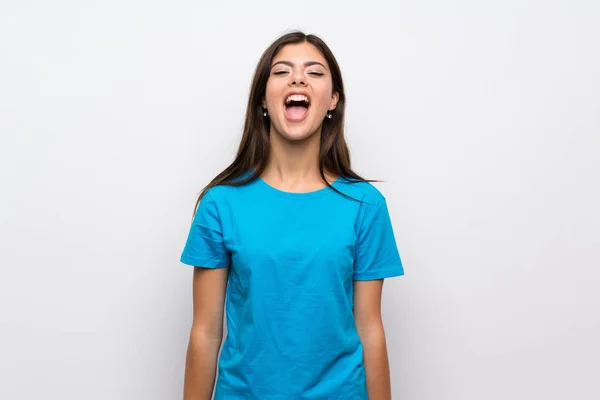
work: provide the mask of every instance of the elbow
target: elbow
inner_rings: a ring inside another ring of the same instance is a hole
[[[374,346],[377,347],[382,345],[385,346],[385,332],[383,324],[381,319],[373,319],[372,321],[357,324],[357,330],[362,343],[364,347]]]
[[[190,342],[221,342],[223,338],[223,324],[198,324],[196,323],[192,325],[190,335]]]

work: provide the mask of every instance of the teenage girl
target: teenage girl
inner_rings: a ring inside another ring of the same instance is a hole
[[[387,400],[391,398],[390,377],[385,335],[380,311],[383,279],[404,274],[385,198],[374,186],[351,169],[349,152],[344,137],[345,94],[339,66],[328,46],[317,36],[293,32],[279,38],[265,50],[256,68],[249,97],[243,134],[235,160],[202,191],[181,259],[183,263],[193,266],[193,318],[185,369],[184,400],[209,400],[214,391],[214,400],[275,400],[300,399]],[[224,309],[227,317],[227,336],[219,358],[222,341]]]

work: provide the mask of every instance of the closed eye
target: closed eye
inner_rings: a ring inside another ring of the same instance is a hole
[[[321,76],[325,75],[323,73],[315,72],[311,72],[308,74],[317,76]],[[285,74],[288,72],[286,71],[276,71],[278,72],[274,72],[273,75],[280,75]]]

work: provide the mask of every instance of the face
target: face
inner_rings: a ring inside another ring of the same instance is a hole
[[[274,58],[271,64],[270,74],[267,83],[265,96],[263,100],[263,107],[267,108],[268,116],[263,118],[270,118],[271,124],[271,134],[277,133],[290,140],[300,140],[305,139],[320,131],[323,122],[326,117],[327,111],[335,109],[338,98],[337,93],[332,93],[332,79],[328,64],[323,56],[316,47],[309,43],[305,42],[298,44],[291,44],[284,46]]]

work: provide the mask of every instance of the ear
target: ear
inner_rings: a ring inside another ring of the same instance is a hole
[[[265,97],[266,96],[263,96],[261,102],[262,102],[262,106],[263,108],[267,108]]]
[[[339,98],[339,94],[338,92],[334,92],[332,95],[332,98],[330,102],[329,110],[333,110],[336,108]]]

